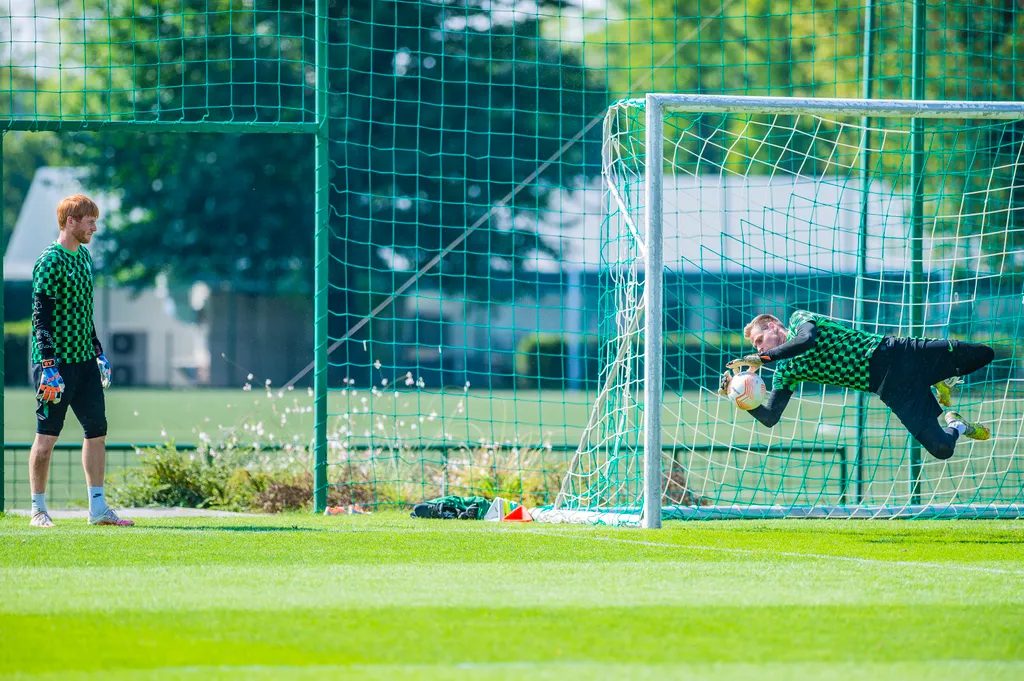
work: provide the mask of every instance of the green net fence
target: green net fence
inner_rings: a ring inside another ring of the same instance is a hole
[[[603,379],[608,342],[607,205],[601,184],[605,111],[616,101],[651,91],[754,95],[1019,101],[1023,18],[1015,3],[715,0],[523,4],[508,2],[181,0],[170,2],[9,0],[0,4],[0,119],[4,155],[3,219],[10,230],[38,164],[87,167],[89,189],[119,197],[105,221],[104,275],[122,285],[146,286],[159,276],[257,297],[290,296],[289,308],[259,303],[229,313],[265,319],[258,331],[210,347],[209,383],[239,389],[271,379],[270,398],[285,403],[256,438],[294,441],[295,455],[315,470],[316,506],[350,500],[379,505],[403,504],[446,493],[503,495],[535,505],[553,504],[589,423]],[[735,438],[736,450],[672,460],[689,483],[720,468],[760,502],[780,488],[800,500],[801,479],[825,488],[832,504],[855,473],[852,455],[842,476],[820,437],[800,432],[788,446],[790,469],[761,456],[762,436],[753,428],[723,431],[705,409],[682,416],[694,448]],[[684,289],[692,297],[666,341],[681,357],[667,389],[705,395],[711,369],[731,350],[751,301],[700,287]],[[953,215],[943,203],[978,190],[986,168],[1015,166],[1002,149],[1011,147],[1019,126],[1002,124],[1003,143],[974,128],[929,130],[929,139],[955,137],[954,154],[930,153],[927,218]],[[779,287],[819,303],[848,282],[841,273],[811,285],[763,277],[749,296],[779,302]],[[893,182],[885,225],[907,219],[900,150],[877,154],[879,181]],[[762,160],[789,187],[802,173],[795,147],[781,140]],[[1021,264],[1010,258],[971,300],[1010,298]],[[708,141],[734,132],[732,119],[704,115],[679,126]],[[856,136],[852,121],[808,137],[804,121],[793,119],[760,137],[798,130],[801,142]],[[996,376],[984,385],[1011,385],[1020,372],[1012,339],[1004,339]],[[872,410],[875,455],[893,457],[900,427],[877,421]],[[889,315],[905,293],[879,278],[878,288],[862,292]],[[751,260],[753,228],[731,235],[740,262]],[[1002,183],[1011,224],[1021,200],[1012,180]],[[906,141],[901,122],[885,121],[888,144]],[[701,172],[722,172],[723,157],[700,160]],[[729,169],[736,178],[770,176],[764,169]],[[993,310],[976,313],[1005,319],[1017,309]],[[878,323],[896,331],[899,322],[879,312]],[[951,333],[986,333],[979,327],[956,327]],[[818,404],[852,399],[825,393]],[[969,258],[954,246],[946,259]],[[821,429],[833,422],[821,405]],[[206,427],[215,450],[220,433]]]

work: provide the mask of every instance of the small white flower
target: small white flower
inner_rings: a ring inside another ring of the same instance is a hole
[[[374,368],[379,370],[381,367],[382,366],[380,360],[378,359],[373,363]]]

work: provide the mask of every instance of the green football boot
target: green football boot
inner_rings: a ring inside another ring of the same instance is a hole
[[[963,418],[960,414],[954,411],[947,411],[944,416],[947,426],[955,428],[955,423],[963,423],[966,427],[965,436],[974,440],[988,440],[991,436],[991,432],[989,428],[979,423],[972,423]]]

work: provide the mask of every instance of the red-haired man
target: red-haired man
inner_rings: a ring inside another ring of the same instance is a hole
[[[85,245],[91,242],[99,212],[95,203],[86,196],[79,194],[63,199],[57,209],[59,236],[38,258],[33,269],[33,303],[31,347],[34,382],[37,386],[36,433],[30,455],[30,484],[32,495],[32,527],[54,527],[45,503],[45,491],[52,452],[63,426],[68,407],[73,410],[84,430],[83,459],[89,502],[89,523],[97,525],[132,526],[134,521],[119,518],[106,504],[104,490],[106,418],[103,388],[110,386],[111,370],[96,334],[93,318],[93,286],[92,259]]]

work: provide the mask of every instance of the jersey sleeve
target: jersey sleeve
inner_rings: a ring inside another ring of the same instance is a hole
[[[804,324],[808,322],[815,322],[817,315],[805,310],[797,310],[790,317],[788,325],[788,329],[791,333],[800,328]]]
[[[56,355],[55,324],[56,296],[58,283],[63,274],[59,260],[51,257],[43,257],[36,265],[33,271],[32,330],[40,358],[47,360],[55,359]]]
[[[52,297],[57,295],[59,284],[67,276],[61,260],[50,253],[46,254],[36,262],[33,271],[33,293],[37,292]]]
[[[784,389],[773,389],[765,403],[748,412],[763,425],[770,427],[774,427],[780,420],[793,394],[792,391]]]
[[[800,382],[794,378],[791,364],[789,360],[782,360],[776,365],[772,385],[773,391],[783,390],[794,391]]]
[[[104,354],[102,346],[98,338],[94,324],[92,328],[92,336],[91,338],[94,352],[97,357]]]
[[[791,333],[791,337],[785,342],[761,356],[768,361],[778,361],[793,358],[810,350],[815,346],[818,333],[816,322],[806,322],[795,329],[796,334]]]

